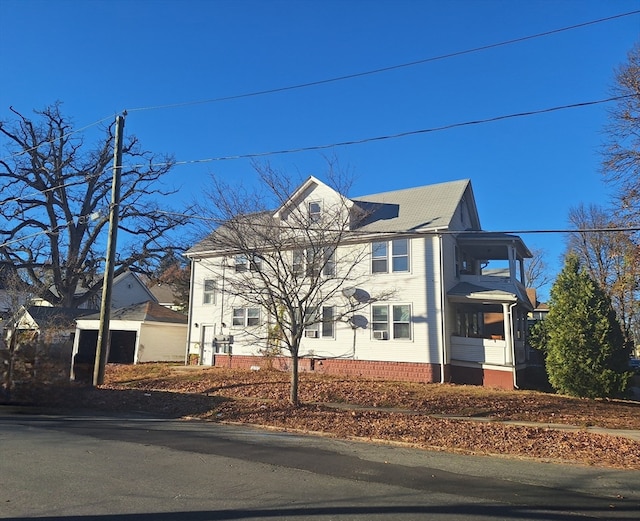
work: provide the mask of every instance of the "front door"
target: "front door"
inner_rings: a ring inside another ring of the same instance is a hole
[[[213,343],[215,328],[216,327],[212,325],[202,326],[202,365],[212,366],[214,362],[214,350]]]

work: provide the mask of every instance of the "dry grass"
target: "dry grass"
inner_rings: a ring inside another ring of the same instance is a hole
[[[147,364],[135,366],[108,365],[105,385],[97,389],[72,389],[67,393],[47,395],[50,402],[69,406],[116,411],[140,411],[172,418],[196,418],[204,420],[251,424],[341,437],[405,443],[434,450],[528,458],[640,470],[640,442],[617,435],[593,433],[585,428],[592,426],[620,429],[640,430],[640,403],[620,400],[585,400],[531,391],[508,391],[469,386],[391,382],[303,373],[300,377],[300,398],[303,405],[295,409],[288,404],[290,375],[275,371],[235,371],[226,369]],[[544,424],[565,424],[579,427],[567,430],[552,428]],[[503,421],[536,422],[540,424],[507,424]]]

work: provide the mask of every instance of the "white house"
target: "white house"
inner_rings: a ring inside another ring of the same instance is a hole
[[[165,361],[172,362],[180,362],[184,360],[184,345],[187,332],[187,318],[184,314],[173,311],[152,301],[148,301],[111,311],[109,324],[108,363],[130,364]],[[72,380],[88,380],[94,364],[100,323],[100,313],[77,319],[72,355]],[[80,370],[85,374],[79,375]]]
[[[304,331],[300,352],[300,370],[428,382],[472,383],[513,389],[522,380],[526,366],[525,335],[527,313],[532,310],[525,288],[523,260],[532,256],[519,236],[482,231],[470,180],[462,180],[348,199],[312,176],[291,195],[288,201],[269,216],[269,223],[283,222],[295,211],[308,212],[312,221],[338,200],[353,217],[348,227],[349,238],[335,253],[336,267],[348,252],[358,248],[365,253],[353,270],[356,286],[342,288],[345,298],[358,300],[358,316],[348,317],[324,307],[322,321]],[[198,358],[200,364],[231,367],[261,367],[274,362],[273,357],[266,360],[268,331],[272,321],[263,309],[247,307],[238,294],[230,295],[225,289],[233,277],[244,276],[255,266],[238,261],[233,252],[217,247],[212,235],[186,252],[193,265],[187,347],[187,356]],[[368,296],[386,293],[386,300],[375,300]],[[292,263],[298,262],[295,250],[288,252]],[[287,363],[284,355],[276,361]]]

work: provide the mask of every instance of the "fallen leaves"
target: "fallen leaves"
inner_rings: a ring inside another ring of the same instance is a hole
[[[303,405],[296,408],[288,404],[289,374],[275,371],[238,371],[223,369],[152,364],[148,366],[107,366],[105,386],[99,389],[87,389],[66,401],[76,400],[75,406],[89,406],[112,410],[146,411],[167,416],[253,424],[283,429],[322,433],[331,436],[405,443],[424,448],[478,454],[494,454],[622,468],[640,469],[640,443],[626,437],[588,432],[586,426],[640,430],[640,404],[636,402],[608,400],[584,400],[531,391],[505,391],[469,386],[400,383],[302,373],[300,377],[300,399]],[[545,427],[550,424],[573,426],[567,430]],[[530,426],[521,422],[538,422]],[[507,420],[518,424],[505,424]]]

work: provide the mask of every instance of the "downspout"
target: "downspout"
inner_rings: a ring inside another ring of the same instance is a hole
[[[220,319],[221,335],[222,333],[222,325],[224,322],[224,306],[225,284],[225,279],[226,261],[226,257],[223,257],[222,264],[222,282],[220,296],[221,301],[220,312]]]
[[[189,324],[185,356],[185,365],[189,365],[189,356],[191,341],[192,333],[193,303],[194,297],[193,293],[195,276],[195,259],[191,259],[190,289],[189,310],[188,309]]]
[[[446,350],[446,318],[445,307],[446,297],[445,293],[444,270],[443,239],[442,235],[438,234],[440,270],[440,289],[441,311],[441,337],[442,345],[440,371],[440,384],[445,383],[445,368],[447,351]]]
[[[516,305],[517,307],[517,301],[509,305],[509,312],[508,310],[509,318],[510,346],[512,357],[513,371],[513,385],[515,389],[519,389],[517,382],[517,377],[516,364],[517,366],[515,347],[515,334],[513,320],[513,310]]]

